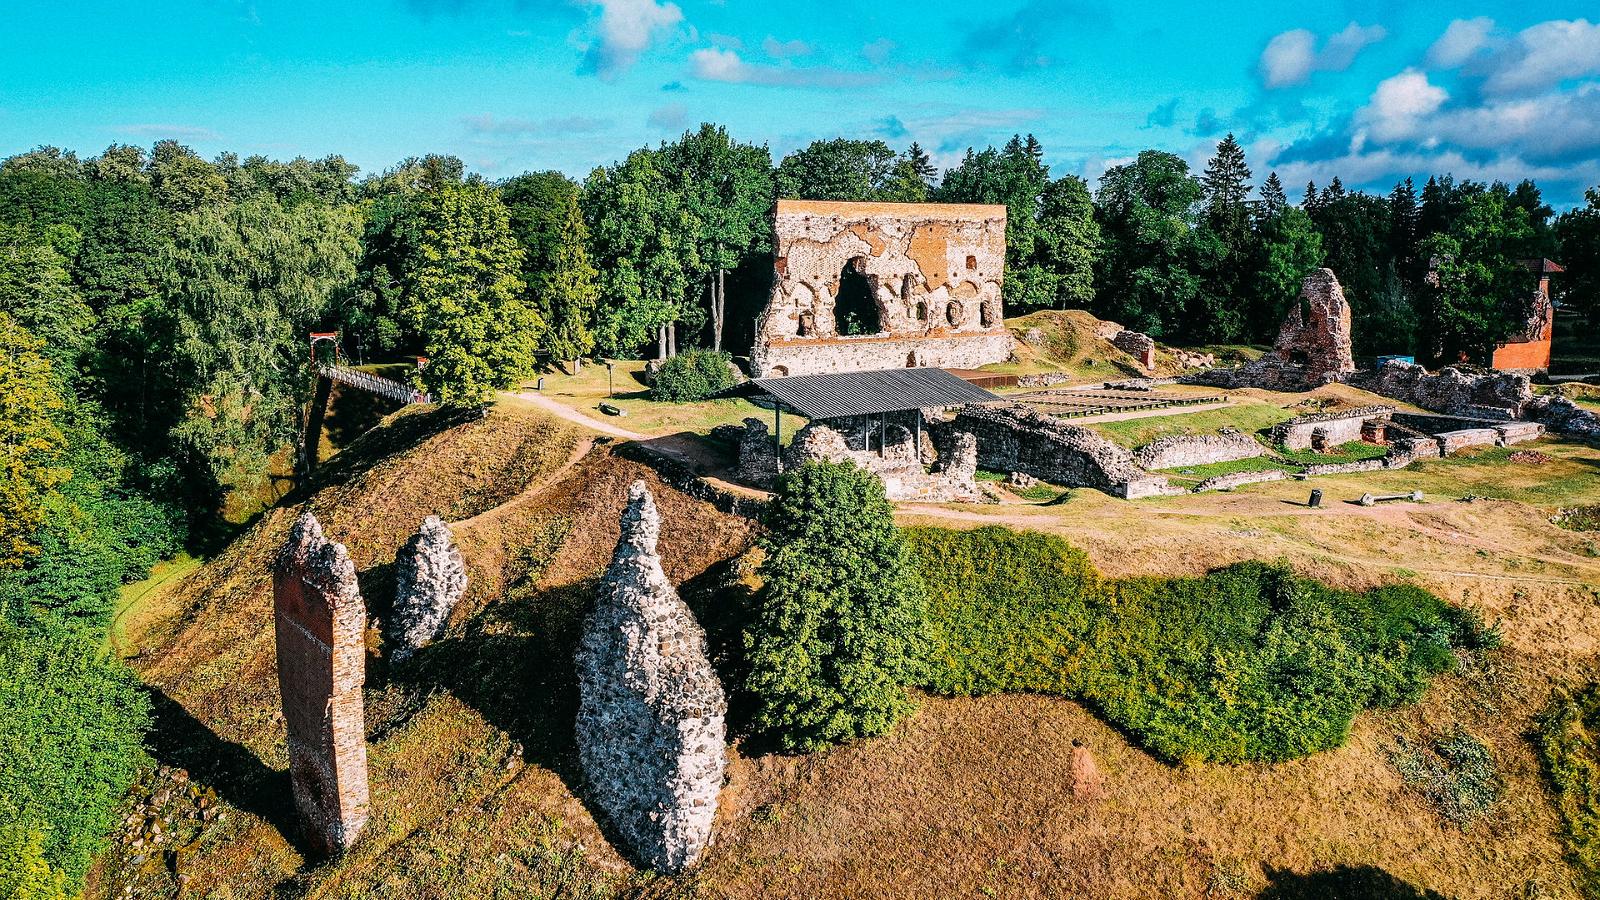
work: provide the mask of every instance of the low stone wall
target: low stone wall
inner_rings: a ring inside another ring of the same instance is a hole
[[[1193,488],[1193,492],[1202,492],[1232,489],[1243,485],[1284,480],[1289,476],[1285,470],[1266,470],[1232,473],[1216,476],[1201,481]]]
[[[847,423],[818,421],[802,426],[782,455],[785,472],[812,460],[847,461],[875,474],[883,481],[887,498],[898,501],[949,502],[977,502],[982,498],[975,477],[977,465],[976,441],[969,435],[953,433],[948,443],[938,449],[938,460],[931,471],[921,461],[934,453],[928,432],[923,435],[926,447],[916,448],[912,431],[892,420],[885,429],[848,428]],[[740,481],[770,489],[777,483],[777,452],[765,421],[747,417],[743,430],[723,425],[718,432],[726,437],[738,436]]]
[[[1008,329],[1000,329],[992,332],[901,337],[876,335],[780,339],[755,346],[751,366],[757,377],[785,377],[837,372],[878,370],[914,367],[977,368],[1009,359],[1015,345]]]
[[[1155,365],[1155,340],[1147,334],[1126,330],[1122,330],[1109,339],[1113,346],[1138,360],[1141,366],[1147,370],[1153,369]]]
[[[1500,435],[1500,445],[1508,445],[1536,439],[1542,436],[1545,428],[1539,422],[1517,421],[1493,426],[1495,431]]]
[[[1300,416],[1279,424],[1271,431],[1271,441],[1288,449],[1300,450],[1313,448],[1318,431],[1323,434],[1324,447],[1335,447],[1349,442],[1361,440],[1363,424],[1371,419],[1388,417],[1396,411],[1392,406],[1369,406]]]
[[[1342,463],[1312,464],[1305,467],[1301,472],[1307,476],[1315,476],[1341,474],[1356,472],[1373,471],[1393,467],[1388,465],[1386,457],[1382,457]]]
[[[1134,451],[1133,456],[1136,463],[1145,469],[1166,469],[1210,464],[1258,457],[1264,454],[1266,448],[1253,437],[1230,428],[1214,435],[1178,435],[1161,438]]]
[[[1042,373],[1027,374],[1018,376],[1018,386],[1025,388],[1039,388],[1050,387],[1071,382],[1077,377],[1067,372],[1046,372]]]
[[[1448,366],[1437,373],[1429,373],[1421,366],[1395,360],[1375,369],[1359,371],[1345,377],[1344,381],[1353,386],[1444,414],[1475,419],[1511,420],[1520,417],[1524,406],[1534,399],[1529,378],[1525,375],[1506,373],[1479,374]]]
[[[985,469],[1002,472],[1018,471],[1064,487],[1092,487],[1120,497],[1133,498],[1174,492],[1165,478],[1144,472],[1128,451],[1089,430],[1037,412],[1018,403],[963,406],[951,422],[934,425],[939,433],[964,432],[976,437],[978,463]]]
[[[1536,398],[1524,406],[1524,415],[1543,424],[1551,430],[1573,437],[1593,441],[1600,441],[1600,415],[1575,403],[1569,398],[1557,396],[1542,396]]]
[[[1499,433],[1492,428],[1473,428],[1438,433],[1434,436],[1440,448],[1442,455],[1448,456],[1465,449],[1479,447],[1492,447],[1498,444]]]

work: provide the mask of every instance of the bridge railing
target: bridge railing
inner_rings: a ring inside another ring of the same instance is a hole
[[[347,367],[323,365],[318,367],[318,374],[333,381],[404,403],[431,403],[431,397],[427,393],[417,390],[402,382]]]

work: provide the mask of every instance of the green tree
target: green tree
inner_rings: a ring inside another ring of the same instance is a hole
[[[1042,163],[1042,148],[1031,134],[1025,138],[1014,135],[1000,151],[990,147],[978,153],[969,149],[960,165],[945,172],[935,198],[943,202],[1004,204],[1007,208],[1006,249],[1006,277],[1003,287],[1003,298],[1010,307],[1027,309],[1048,307],[1057,303],[1054,274],[1039,263],[1037,242],[1040,226],[1041,198],[1050,183],[1048,167]]]
[[[68,272],[68,254],[76,252],[79,241],[78,233],[69,226],[52,226],[46,235],[32,233],[20,227],[0,225],[0,313],[5,313],[45,343],[44,352],[56,367],[58,376],[69,381],[75,376],[80,360],[87,351],[94,336],[95,315],[81,297]]]
[[[0,768],[0,832],[43,830],[43,858],[76,886],[115,826],[117,806],[134,780],[143,758],[141,741],[149,720],[149,700],[132,674],[121,663],[104,655],[99,639],[63,631],[22,631],[0,622],[0,758],[9,762]]]
[[[789,751],[808,751],[855,738],[883,734],[913,708],[904,686],[918,682],[925,643],[925,599],[906,543],[893,522],[892,511],[877,477],[848,463],[811,462],[786,475],[765,519],[768,530],[759,543],[766,555],[761,570],[764,583],[745,639],[750,669],[746,688],[759,702],[754,725]]]
[[[1553,285],[1565,305],[1583,315],[1590,326],[1600,326],[1600,185],[1585,191],[1586,204],[1563,214],[1553,227],[1559,243],[1560,261],[1567,271]]]
[[[709,302],[713,350],[721,351],[726,312],[726,273],[750,257],[770,251],[768,214],[774,199],[774,185],[770,153],[766,147],[733,142],[725,128],[705,123],[695,132],[687,132],[676,142],[661,148],[661,164],[697,228],[693,236],[701,272],[695,274],[706,283]]]
[[[0,572],[18,567],[39,549],[30,541],[45,518],[47,504],[56,489],[70,474],[61,464],[65,441],[54,419],[62,407],[48,361],[41,353],[41,343],[0,311],[0,474]]]
[[[442,404],[466,407],[485,403],[496,389],[505,388],[534,369],[536,349],[546,326],[529,299],[522,277],[523,251],[512,234],[507,210],[492,188],[480,183],[466,183],[424,193],[419,202],[417,240],[401,277],[411,285],[399,313],[402,320],[424,339],[429,363],[417,373],[418,382]]]
[[[1432,356],[1450,363],[1461,357],[1486,365],[1497,345],[1526,325],[1533,285],[1531,277],[1519,261],[1519,252],[1534,236],[1526,210],[1508,203],[1508,192],[1499,189],[1472,193],[1446,232],[1431,235],[1421,242],[1421,254],[1434,263],[1420,294],[1427,332],[1437,341]]]
[[[1067,175],[1050,183],[1043,193],[1035,236],[1033,265],[1038,271],[1040,296],[1050,296],[1050,305],[1059,308],[1086,308],[1095,300],[1094,272],[1102,247],[1100,227],[1095,219],[1093,201],[1086,183],[1076,176]]]
[[[1288,203],[1284,188],[1275,170],[1269,174],[1260,191],[1261,201],[1257,209],[1259,219],[1270,219],[1275,217],[1288,207]]]
[[[613,167],[596,169],[585,184],[581,202],[589,233],[603,301],[596,316],[596,345],[605,356],[636,357],[645,344],[654,337],[657,357],[666,359],[675,349],[675,322],[694,322],[696,316],[684,303],[701,267],[694,235],[699,233],[698,223],[664,171],[660,152],[641,148]]]
[[[216,167],[202,159],[190,149],[172,140],[163,140],[155,144],[148,169],[155,198],[168,209],[181,212],[196,210],[208,205],[220,203],[228,199],[228,181]]]
[[[1131,163],[1110,168],[1101,178],[1095,201],[1105,247],[1096,280],[1098,287],[1096,313],[1138,330],[1173,341],[1185,337],[1186,314],[1199,291],[1199,279],[1192,268],[1195,222],[1204,187],[1190,174],[1187,164],[1174,154],[1145,150]]]
[[[1304,278],[1321,265],[1323,260],[1322,240],[1310,218],[1299,208],[1283,207],[1277,215],[1258,222],[1255,255],[1251,268],[1255,287],[1250,319],[1255,328],[1252,337],[1258,340],[1272,340],[1279,326],[1299,296]]]
[[[817,141],[782,158],[774,175],[777,197],[787,199],[842,201],[873,201],[886,199],[882,194],[895,172],[896,153],[882,140],[865,141],[837,138]]]
[[[588,255],[588,233],[579,205],[580,187],[559,172],[527,173],[501,185],[501,194],[507,206],[512,230],[524,252],[523,277],[547,326],[542,347],[555,359],[570,361],[592,354],[595,344],[592,326],[598,300],[597,272]]]
[[[19,826],[0,826],[0,897],[4,900],[68,900],[64,875],[51,867],[44,855],[44,834],[39,828],[23,828]]]
[[[1189,312],[1186,330],[1191,337],[1211,342],[1229,342],[1237,339],[1246,328],[1249,265],[1256,252],[1248,202],[1252,174],[1242,148],[1230,132],[1219,144],[1201,179],[1204,195],[1204,206],[1199,232],[1196,236],[1197,269],[1202,275],[1201,289],[1194,295],[1195,305]]]

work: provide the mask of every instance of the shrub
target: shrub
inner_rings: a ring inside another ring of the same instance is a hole
[[[651,392],[652,400],[672,402],[689,402],[705,400],[717,392],[732,386],[731,355],[725,352],[697,349],[692,349],[672,357],[664,362],[657,373]]]
[[[1585,896],[1600,897],[1600,739],[1600,684],[1592,684],[1569,696],[1558,695],[1537,719],[1535,739],[1543,767],[1556,796],[1556,805],[1563,822],[1563,835],[1569,858],[1578,871]]]
[[[830,744],[886,732],[913,708],[904,686],[919,681],[924,647],[925,605],[913,558],[895,525],[879,479],[851,464],[810,462],[784,477],[766,518],[767,533],[761,540],[763,581],[745,637],[749,670],[746,686],[757,705],[753,726],[786,750],[814,750]]]
[[[1400,735],[1395,746],[1388,751],[1389,760],[1408,787],[1418,791],[1441,816],[1464,831],[1489,812],[1500,794],[1501,782],[1493,756],[1486,745],[1458,726],[1456,730],[1425,745]]]
[[[912,528],[907,537],[921,564],[929,611],[930,668],[924,683],[933,691],[950,694],[1034,691],[1084,699],[1162,759],[1217,762],[1274,761],[1295,758],[1343,744],[1355,714],[1366,708],[1412,702],[1423,692],[1430,676],[1453,666],[1452,646],[1472,642],[1471,625],[1441,600],[1413,586],[1392,586],[1361,593],[1336,590],[1293,574],[1286,566],[1243,562],[1200,578],[1108,580],[1098,575],[1083,553],[1054,536],[989,527],[967,532]]]
[[[43,834],[37,829],[25,829],[15,826],[0,826],[0,897],[4,900],[66,900],[63,875],[51,867],[43,855]]]
[[[0,761],[0,829],[44,830],[42,857],[76,884],[114,826],[114,809],[133,781],[142,759],[141,740],[149,718],[149,701],[125,666],[103,656],[95,640],[67,630],[26,632],[0,625]]]

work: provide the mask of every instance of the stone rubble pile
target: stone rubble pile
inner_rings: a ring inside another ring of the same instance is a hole
[[[392,648],[392,658],[397,661],[403,660],[437,638],[442,631],[453,608],[465,591],[467,578],[464,562],[448,525],[439,516],[431,515],[424,520],[419,530],[397,553],[395,564],[396,592],[393,610],[385,626],[385,638]]]

